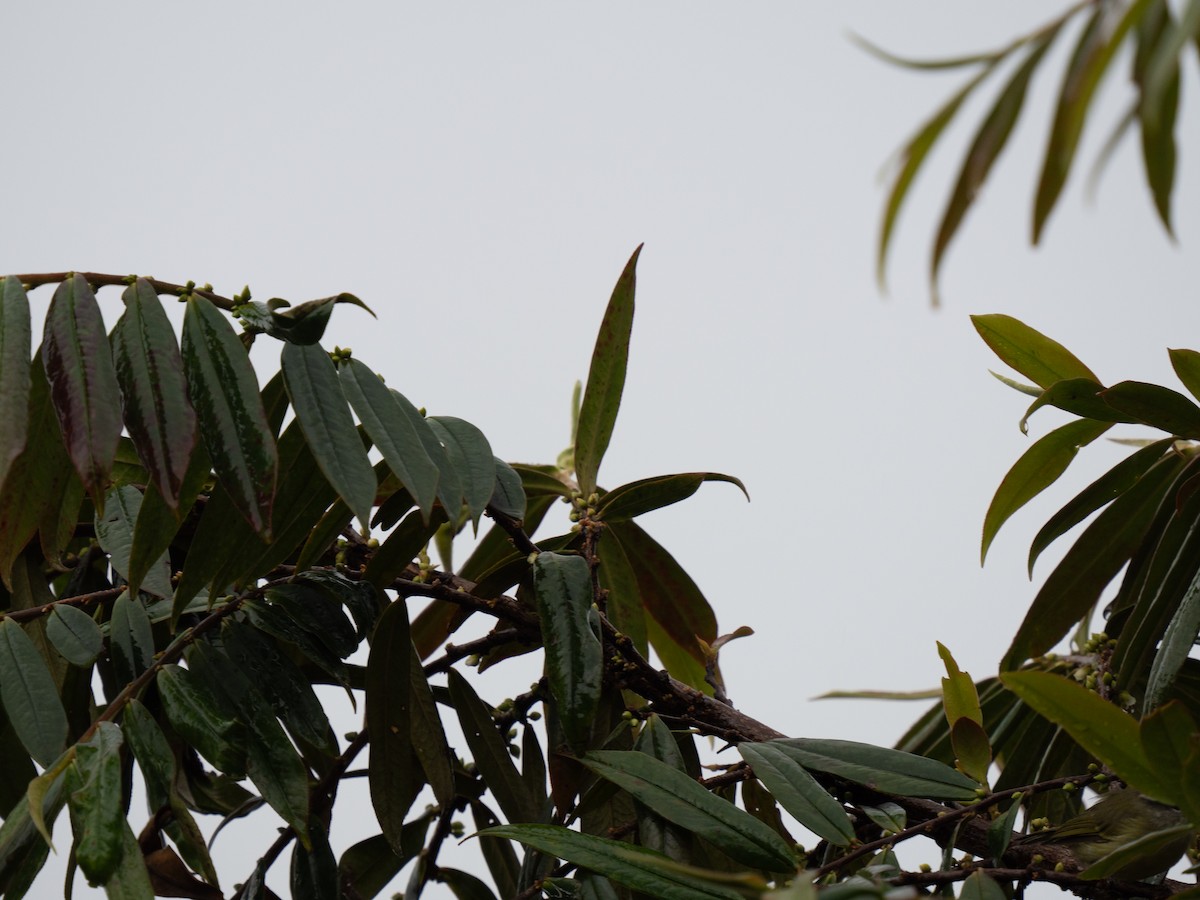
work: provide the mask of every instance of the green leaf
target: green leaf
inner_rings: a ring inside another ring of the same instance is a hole
[[[0,699],[10,722],[29,754],[43,767],[49,766],[65,748],[68,730],[67,719],[53,678],[37,648],[19,624],[9,618],[0,619]]]
[[[513,839],[597,873],[659,900],[736,900],[743,895],[735,890],[700,878],[701,870],[680,865],[662,854],[615,840],[584,834],[556,825],[523,824],[497,826],[478,832],[480,837]]]
[[[349,688],[349,678],[346,668],[340,657],[299,622],[283,606],[251,600],[246,602],[243,607],[255,627],[276,638],[292,645],[307,659],[328,675],[338,684]],[[328,602],[323,597],[320,602]]]
[[[259,393],[254,371],[244,348],[227,321],[211,302],[195,295],[188,298],[183,330],[182,351],[189,392],[200,426],[200,432],[217,476],[240,512],[256,533],[269,535],[278,460],[276,446]]]
[[[989,855],[995,860],[1000,860],[1008,849],[1021,807],[1020,799],[1013,801],[1005,812],[991,823],[988,829],[987,841]]]
[[[413,706],[411,697],[410,664],[412,649],[407,611],[403,599],[387,605],[376,626],[366,671],[366,720],[371,747],[369,777],[371,801],[383,833],[397,855],[401,854],[404,819],[415,798],[413,774],[407,769],[415,760],[412,752]]]
[[[1082,378],[1098,383],[1099,379],[1081,362],[1062,345],[1012,317],[1001,314],[971,315],[972,323],[985,342],[1003,362],[1045,390],[1059,381]]]
[[[1098,7],[1082,33],[1069,61],[1061,88],[1035,199],[1032,236],[1033,244],[1038,243],[1047,218],[1054,207],[1068,176],[1096,88],[1133,23],[1143,16],[1150,0],[1135,0],[1115,22],[1117,10],[1109,7]]]
[[[509,464],[498,457],[494,457],[495,471],[495,487],[487,505],[519,522],[524,519],[527,507],[527,500],[520,475]]]
[[[335,369],[327,353],[318,345],[300,345],[288,343],[284,346],[281,357],[282,367],[289,396],[310,448],[326,478],[366,528],[369,522],[377,483],[375,474],[353,421]]]
[[[585,749],[600,697],[603,675],[603,646],[591,624],[592,597],[590,568],[582,557],[540,552],[534,562],[534,581],[545,650],[546,668],[551,693],[557,702],[562,727],[569,743],[577,752]]]
[[[428,424],[445,448],[451,464],[458,474],[463,496],[473,524],[477,530],[479,520],[494,492],[496,481],[496,464],[490,445],[482,432],[469,422],[453,417],[440,416],[427,418]]]
[[[788,756],[806,768],[830,773],[887,793],[938,799],[970,801],[975,798],[978,783],[938,761],[897,750],[849,741],[796,738],[776,740],[767,743],[779,747]]]
[[[41,354],[54,406],[68,453],[88,493],[99,508],[103,507],[103,494],[113,462],[122,427],[118,384],[102,316],[91,287],[81,275],[74,275],[56,289],[47,314]]]
[[[344,659],[357,650],[359,641],[355,629],[342,611],[340,604],[325,591],[309,583],[299,580],[276,585],[267,590],[266,594],[271,603],[288,611],[294,621],[314,636],[340,658]]]
[[[444,510],[437,510],[432,517],[426,517],[420,510],[416,510],[405,518],[384,541],[372,556],[364,572],[364,580],[381,590],[391,585],[392,581],[403,573],[419,552],[429,541],[437,530],[446,520]]]
[[[780,747],[771,743],[756,743],[744,742],[738,745],[738,750],[744,760],[753,768],[755,776],[763,783],[783,808],[803,826],[836,846],[846,847],[856,838],[853,825],[843,807],[797,762]]]
[[[613,291],[597,336],[579,416],[574,452],[574,466],[581,493],[586,497],[595,491],[600,464],[609,444],[619,408],[625,380],[635,303],[636,265],[643,246],[639,245],[627,263]]]
[[[311,851],[298,842],[293,851],[290,874],[290,887],[293,900],[324,900],[338,896],[338,864],[331,849],[327,833],[321,825],[314,825],[309,831],[312,843]]]
[[[1200,407],[1178,392],[1162,386],[1134,381],[1123,381],[1101,392],[1100,396],[1110,407],[1143,423],[1177,436],[1193,439],[1200,438]]]
[[[358,359],[340,360],[338,373],[343,392],[367,433],[381,453],[388,466],[416,501],[426,520],[430,517],[437,494],[439,475],[438,466],[429,456],[421,439],[410,418],[378,376]]]
[[[1187,349],[1170,349],[1168,352],[1172,366],[1180,380],[1193,396],[1200,399],[1200,352]]]
[[[1110,768],[1132,787],[1154,798],[1169,802],[1171,798],[1162,778],[1150,764],[1142,748],[1137,720],[1076,682],[1055,674],[1033,670],[1006,672],[1000,676],[1005,686],[1041,715],[1063,728],[1089,754]]]
[[[1160,219],[1168,233],[1172,233],[1170,204],[1176,169],[1176,150],[1175,131],[1180,91],[1180,75],[1177,55],[1163,58],[1164,69],[1152,95],[1147,89],[1150,63],[1157,59],[1160,48],[1169,50],[1174,33],[1174,24],[1166,0],[1154,0],[1136,24],[1136,49],[1132,75],[1140,93],[1136,111],[1141,127],[1142,157],[1146,176]],[[1183,50],[1181,42],[1175,52]]]
[[[982,871],[975,870],[965,880],[959,895],[959,900],[1007,900],[1008,894],[995,880]]]
[[[985,517],[981,550],[981,565],[985,560],[989,547],[1002,525],[1019,509],[1057,480],[1066,470],[1081,447],[1089,444],[1111,427],[1110,423],[1100,423],[1090,420],[1079,420],[1060,427],[1036,441],[1021,457],[1004,477],[993,498]]]
[[[986,180],[994,163],[1004,149],[1021,112],[1030,79],[1061,29],[1061,22],[1042,34],[1032,45],[1024,61],[1014,72],[1000,94],[995,104],[978,129],[966,155],[942,218],[934,244],[930,267],[932,280],[936,288],[940,266],[946,250]]]
[[[423,848],[425,836],[430,818],[426,816],[405,825],[402,840],[404,851],[402,855],[395,854],[386,838],[381,834],[367,838],[353,845],[343,853],[338,866],[338,882],[362,900],[371,900],[387,886],[407,863]]]
[[[74,665],[85,668],[96,660],[103,648],[103,636],[100,628],[92,618],[77,607],[61,603],[56,605],[46,621],[46,635],[61,655]]]
[[[438,469],[437,497],[450,518],[456,518],[462,504],[462,488],[458,473],[453,466],[445,449],[440,442],[422,413],[410,401],[397,391],[391,389],[390,393],[408,420],[422,445],[426,454]]]
[[[1003,670],[1015,669],[1028,658],[1046,653],[1088,612],[1139,545],[1168,487],[1183,464],[1182,460],[1167,457],[1153,467],[1134,485],[1110,505],[1088,526],[1049,576],[1030,607],[1002,662]]]
[[[209,478],[210,468],[207,452],[201,444],[196,444],[180,491],[179,508],[173,512],[155,486],[149,485],[137,514],[129,556],[128,580],[139,585],[158,560],[164,557],[184,520]]]
[[[182,360],[173,329],[152,286],[141,277],[122,294],[126,309],[112,332],[112,346],[121,392],[125,423],[140,459],[150,473],[161,496],[170,510],[177,510],[188,465],[198,437],[195,413],[188,399]]]
[[[1143,700],[1143,709],[1150,710],[1157,706],[1174,681],[1184,663],[1188,658],[1200,629],[1200,570],[1193,578],[1166,629],[1150,670]]]
[[[106,895],[111,900],[153,900],[155,893],[138,843],[128,823],[122,820],[116,831],[120,842],[120,854],[116,868],[105,884]]]
[[[1129,489],[1174,444],[1173,439],[1168,438],[1153,443],[1140,449],[1115,466],[1081,492],[1047,521],[1035,537],[1030,550],[1028,567],[1031,577],[1035,561],[1043,550],[1064,533],[1087,518],[1090,514],[1113,500]]]
[[[25,447],[29,429],[28,408],[31,385],[30,375],[31,331],[29,302],[20,280],[13,276],[7,276],[0,288],[0,420],[6,424],[0,432],[0,486],[3,486],[10,468]]]
[[[507,744],[497,728],[490,709],[478,696],[467,680],[455,668],[448,672],[448,685],[452,705],[458,716],[466,742],[484,782],[491,791],[504,814],[510,822],[529,822],[538,820],[540,812],[534,799],[530,794],[509,754]]]
[[[68,796],[73,823],[76,823],[74,857],[91,883],[105,883],[115,871],[122,855],[122,826],[127,829],[122,788],[121,748],[123,743],[119,727],[109,722],[99,722],[93,739],[77,745],[76,763],[82,778],[82,786]]]
[[[155,650],[151,622],[140,599],[132,597],[127,590],[120,594],[114,604],[110,624],[110,653],[119,679],[124,683],[128,683],[153,665]]]
[[[1131,417],[1118,412],[1106,403],[1101,395],[1105,389],[1098,383],[1086,378],[1058,381],[1045,391],[1032,403],[1019,423],[1022,432],[1027,431],[1027,421],[1038,409],[1048,406],[1053,406],[1081,417],[1092,419],[1098,421],[1132,423],[1137,421]]]
[[[638,751],[591,751],[580,761],[594,773],[616,784],[660,816],[710,841],[732,858],[745,865],[774,872],[795,871],[796,861],[791,849],[776,832],[760,821],[727,801],[716,796],[685,773],[664,762]]]
[[[606,615],[618,631],[628,637],[641,655],[645,657],[649,655],[645,612],[636,574],[632,568],[619,542],[615,540],[600,540],[597,546],[597,555],[600,561],[599,574],[601,586],[607,593]]]
[[[410,647],[408,652],[410,669],[410,699],[411,717],[414,724],[411,738],[413,749],[435,798],[444,807],[453,802],[455,794],[453,758],[437,708],[432,690],[415,649]]]
[[[106,497],[103,514],[97,512],[95,518],[96,537],[102,548],[110,555],[110,562],[114,570],[127,579],[131,570],[131,554],[137,518],[143,503],[142,493],[131,485],[120,485],[109,490]],[[169,559],[164,551],[151,566],[140,583],[129,582],[130,591],[136,593],[141,590],[159,597],[171,597],[173,592],[170,581]]]
[[[603,496],[597,508],[597,516],[609,524],[634,518],[647,512],[679,502],[693,495],[705,481],[721,481],[736,485],[750,501],[749,495],[741,481],[735,477],[713,472],[696,472],[654,477],[632,482],[614,489]]]
[[[171,664],[162,667],[157,673],[156,682],[167,719],[174,730],[201,755],[220,771],[239,779],[246,774],[245,728],[213,685],[205,683],[190,670]]]
[[[1193,821],[1200,817],[1200,810],[1189,795],[1183,774],[1192,766],[1193,740],[1197,732],[1195,721],[1181,702],[1172,701],[1156,709],[1142,720],[1139,726],[1139,736],[1143,751],[1151,767],[1164,776],[1164,781],[1172,782],[1172,794],[1186,817]]]
[[[457,900],[495,900],[495,895],[482,880],[466,872],[443,867],[439,867],[437,878],[450,889]]]

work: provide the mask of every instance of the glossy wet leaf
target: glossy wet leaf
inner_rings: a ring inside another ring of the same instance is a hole
[[[28,433],[28,406],[30,390],[31,327],[29,302],[20,280],[13,276],[7,276],[0,287],[0,420],[6,424],[0,431],[0,488],[4,483],[10,467],[25,447]]]
[[[167,719],[174,730],[220,771],[238,778],[245,775],[245,727],[221,696],[215,694],[213,686],[205,684],[190,670],[172,664],[162,667],[157,674],[156,681]]]
[[[21,626],[10,618],[0,619],[0,699],[10,722],[29,754],[44,767],[50,765],[64,749],[68,730],[67,719],[53,678],[37,648]]]
[[[87,666],[93,663],[103,648],[103,635],[99,626],[88,614],[76,607],[61,603],[56,605],[46,620],[46,634],[57,650],[68,662],[81,667]]]
[[[415,762],[410,735],[413,727],[412,692],[410,682],[410,660],[412,649],[407,612],[403,600],[388,604],[376,626],[367,667],[366,682],[366,718],[371,747],[369,777],[371,801],[381,828],[396,854],[400,854],[405,817],[415,797],[412,789],[413,775],[407,768]]]
[[[96,537],[101,546],[110,556],[111,565],[121,576],[129,578],[131,555],[137,519],[143,503],[142,493],[131,485],[120,485],[109,490],[106,497],[103,514],[97,512],[95,519]],[[172,596],[169,561],[165,551],[150,567],[139,583],[130,583],[129,587],[135,594],[139,589],[163,598]]]
[[[627,263],[613,291],[597,337],[580,410],[574,448],[574,466],[581,493],[586,497],[596,490],[598,471],[612,435],[619,408],[625,380],[635,303],[636,267],[642,247],[638,246]]]
[[[1070,379],[1085,378],[1098,383],[1099,379],[1080,361],[1062,345],[1012,317],[1004,314],[972,315],[971,322],[985,342],[1002,361],[1044,389],[1059,381]]]
[[[274,438],[259,393],[257,380],[245,349],[226,319],[211,302],[193,295],[187,302],[182,341],[182,352],[189,391],[196,412],[201,434],[215,471],[237,508],[256,533],[269,534],[278,460]]]
[[[801,764],[791,757],[780,747],[769,742],[760,743],[742,742],[737,750],[754,771],[755,776],[763,783],[783,808],[803,826],[836,846],[847,847],[855,837],[853,825],[841,804],[826,791]]]
[[[887,793],[940,799],[968,801],[975,797],[978,783],[938,761],[897,750],[852,741],[811,739],[783,739],[769,742],[807,769],[827,772]]]
[[[458,418],[447,416],[437,416],[427,418],[428,424],[445,448],[451,464],[458,475],[463,497],[473,524],[476,528],[485,508],[493,495],[496,482],[496,464],[490,445],[482,431],[470,423]]]
[[[116,869],[123,851],[122,834],[127,828],[122,791],[121,749],[123,742],[119,727],[109,722],[100,722],[91,741],[77,745],[76,764],[80,771],[83,786],[69,795],[73,822],[77,821],[74,854],[80,868],[92,883],[105,883]]]
[[[69,456],[87,491],[98,507],[103,505],[103,491],[112,466],[121,432],[120,394],[108,339],[99,306],[89,284],[81,275],[74,275],[56,289],[47,314],[41,353],[54,407]]]
[[[614,489],[603,496],[597,507],[597,516],[608,523],[624,521],[654,510],[679,502],[693,495],[704,482],[713,481],[727,482],[738,487],[749,501],[749,496],[742,482],[735,477],[713,472],[698,472],[653,477],[629,483]]]
[[[173,329],[152,286],[142,277],[122,293],[126,309],[113,329],[111,341],[121,394],[125,424],[141,459],[168,508],[177,509],[190,458],[198,437],[196,416],[188,398],[182,359]]]

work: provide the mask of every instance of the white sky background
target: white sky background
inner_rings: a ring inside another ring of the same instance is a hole
[[[351,307],[338,308],[324,344],[347,346],[417,404],[477,423],[504,459],[551,462],[566,443],[571,384],[585,375],[602,309],[629,253],[644,240],[626,400],[600,478],[607,487],[668,471],[717,470],[742,477],[754,501],[719,483],[644,522],[705,589],[725,632],[749,624],[758,635],[728,646],[721,663],[737,706],[788,734],[892,743],[925,706],[808,699],[833,688],[932,688],[942,672],[933,641],[941,639],[976,678],[991,674],[1036,590],[1023,575],[1028,541],[1047,516],[1122,452],[1093,446],[1048,502],[1032,504],[1000,534],[984,571],[978,566],[979,530],[991,493],[1017,456],[1057,420],[1040,412],[1027,439],[1016,428],[1025,401],[986,374],[1000,364],[970,328],[969,313],[1007,312],[1062,341],[1109,383],[1129,378],[1173,384],[1166,347],[1200,347],[1200,309],[1195,302],[1195,167],[1199,146],[1192,65],[1185,78],[1175,247],[1156,224],[1133,138],[1118,152],[1093,207],[1082,201],[1082,178],[1127,98],[1123,62],[1108,77],[1065,197],[1037,252],[1027,247],[1033,187],[1063,57],[1073,33],[1043,67],[1019,130],[945,264],[942,311],[929,309],[927,249],[966,140],[986,108],[976,102],[918,183],[895,242],[888,299],[877,292],[872,265],[884,190],[877,176],[891,153],[966,77],[897,71],[850,44],[850,29],[904,55],[952,55],[995,46],[1040,24],[1063,4],[862,1],[833,4],[411,5],[372,3],[328,5],[13,4],[0,11],[5,137],[0,245],[4,272],[91,270],[210,282],[227,296],[249,283],[256,297],[302,301],[348,289],[376,309],[378,321]],[[274,826],[261,814],[224,847],[247,855],[222,871],[225,889],[244,879]],[[528,685],[533,669],[519,671],[512,687],[484,685],[493,702]],[[339,847],[374,830],[365,812]],[[110,325],[120,304],[116,292],[100,294]],[[286,891],[286,860],[271,883]]]

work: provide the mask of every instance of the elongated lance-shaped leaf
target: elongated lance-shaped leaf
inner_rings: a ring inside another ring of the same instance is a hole
[[[592,628],[589,614],[592,608],[591,574],[588,564],[582,557],[540,552],[534,562],[534,579],[545,648],[546,670],[551,692],[558,704],[558,712],[564,733],[571,746],[578,752],[585,750],[600,697],[603,674],[603,645]]]
[[[1102,5],[1098,6],[1080,37],[1067,67],[1060,93],[1035,199],[1031,242],[1038,244],[1047,218],[1054,207],[1068,176],[1083,129],[1089,106],[1101,79],[1132,25],[1141,18],[1152,0],[1137,0],[1123,10]]]
[[[30,391],[30,376],[31,330],[29,302],[21,282],[15,276],[7,276],[0,288],[0,422],[4,422],[4,428],[0,430],[0,487],[2,487],[10,467],[24,448],[28,432],[28,403]]]
[[[681,501],[693,495],[705,481],[719,481],[733,484],[739,488],[749,501],[749,495],[743,483],[736,477],[713,472],[695,472],[652,477],[628,483],[610,491],[602,497],[597,508],[597,515],[607,523],[622,521]]]
[[[1163,116],[1169,109],[1166,99],[1173,77],[1177,75],[1180,55],[1186,43],[1195,41],[1200,32],[1200,0],[1190,0],[1184,5],[1178,21],[1168,29],[1155,48],[1152,57],[1147,61],[1142,102],[1143,116],[1151,120],[1153,128],[1164,127],[1156,119]]]
[[[100,722],[92,740],[78,745],[76,761],[83,782],[80,788],[69,795],[68,799],[76,828],[74,853],[80,867],[91,883],[105,883],[116,869],[122,854],[122,826],[126,827],[123,802],[121,749],[123,742],[120,729],[110,722]]]
[[[126,684],[153,665],[155,649],[151,622],[139,597],[131,594],[126,590],[115,600],[110,626],[110,653],[118,678]]]
[[[369,777],[371,801],[382,831],[397,855],[401,854],[404,820],[414,798],[412,773],[407,769],[415,763],[410,734],[412,730],[412,706],[409,668],[412,649],[407,611],[403,600],[397,600],[385,609],[375,628],[366,674],[366,722],[371,745]]]
[[[1174,681],[1190,652],[1200,629],[1200,570],[1190,584],[1166,629],[1150,670],[1143,702],[1143,711],[1149,711],[1159,704],[1166,691]]]
[[[926,797],[932,799],[970,800],[976,796],[978,783],[941,762],[902,751],[852,741],[798,738],[769,741],[807,769],[828,772],[888,793]]]
[[[430,458],[421,439],[409,418],[379,377],[359,360],[351,358],[340,360],[338,373],[343,393],[390,469],[409,492],[428,521],[436,498],[439,475],[438,467]]]
[[[580,489],[585,497],[595,491],[600,464],[609,444],[618,412],[626,375],[630,338],[634,313],[637,263],[642,248],[640,244],[629,260],[613,291],[597,336],[580,411],[574,450],[574,466]]]
[[[112,343],[118,379],[121,389],[125,424],[141,459],[168,507],[173,510],[178,508],[182,485],[198,435],[195,413],[187,396],[182,359],[173,329],[152,286],[142,277],[122,293],[126,308],[112,332]]]
[[[733,859],[751,867],[780,872],[795,870],[796,861],[792,851],[779,835],[759,820],[709,791],[688,775],[668,764],[638,751],[593,751],[580,761],[593,772],[616,784],[662,817],[712,842]]]
[[[453,766],[453,758],[431,688],[418,655],[410,641],[409,660],[410,701],[413,727],[411,738],[414,752],[425,774],[425,778],[439,803],[445,805],[453,802],[455,792]]]
[[[966,156],[942,218],[933,247],[930,270],[936,301],[939,269],[946,250],[987,178],[994,163],[1004,149],[1021,112],[1030,79],[1056,37],[1061,27],[1061,23],[1042,35],[1031,47],[1025,59],[1012,75],[993,107],[980,126]]]
[[[95,519],[96,537],[101,546],[110,556],[111,565],[121,575],[129,579],[131,553],[136,523],[143,501],[141,491],[129,484],[114,487],[108,491],[103,515],[97,512]],[[169,560],[164,550],[140,582],[129,581],[129,589],[134,595],[140,590],[164,598],[172,595]]]
[[[981,554],[981,565],[985,560],[989,547],[1002,525],[1018,510],[1057,480],[1066,470],[1082,446],[1089,444],[1111,427],[1111,423],[1099,422],[1085,419],[1069,423],[1042,437],[1025,452],[1004,477],[992,500],[984,520]]]
[[[327,479],[361,522],[364,528],[368,527],[377,480],[366,451],[356,429],[334,367],[327,353],[318,345],[289,344],[284,345],[281,360],[289,396],[310,448]]]
[[[200,297],[193,296],[188,299],[183,330],[182,351],[189,391],[199,422],[203,439],[215,472],[238,509],[257,533],[269,536],[278,460],[274,438],[264,410],[253,368],[242,344],[225,318],[212,303]]]
[[[1046,390],[1057,382],[1069,379],[1084,378],[1099,383],[1097,376],[1064,346],[1015,318],[1003,314],[971,315],[972,323],[984,341],[1002,361]]]
[[[167,718],[174,730],[220,771],[239,779],[245,775],[245,727],[236,717],[236,713],[212,685],[204,685],[192,670],[171,664],[163,667],[157,673],[156,682]]]
[[[5,617],[0,623],[0,699],[10,722],[29,754],[42,766],[49,766],[64,749],[68,730],[67,719],[53,678],[36,646],[18,623]]]
[[[836,846],[848,846],[855,838],[853,824],[841,804],[826,791],[804,767],[775,744],[744,742],[738,746],[739,753],[783,808],[802,825]]]
[[[1142,158],[1147,181],[1160,219],[1169,234],[1173,233],[1171,218],[1171,202],[1176,170],[1176,151],[1175,130],[1180,94],[1180,74],[1177,56],[1169,55],[1162,58],[1164,67],[1162,75],[1151,93],[1147,81],[1151,64],[1157,61],[1160,50],[1170,53],[1175,27],[1167,0],[1153,0],[1140,20],[1135,25],[1136,47],[1132,76],[1140,92],[1136,114],[1141,126]]]
[[[428,424],[445,448],[451,464],[459,475],[464,500],[473,525],[477,531],[479,521],[494,492],[496,475],[495,461],[490,445],[483,433],[475,425],[455,417],[442,416],[427,418]]]
[[[446,511],[448,517],[456,518],[461,507],[463,493],[459,476],[452,464],[446,451],[431,428],[420,410],[398,391],[390,390],[391,394],[408,420],[423,446],[427,455],[437,468],[439,473],[436,489],[437,497]]]
[[[1178,436],[1194,440],[1200,438],[1200,408],[1193,401],[1176,391],[1162,386],[1136,381],[1123,381],[1101,392],[1099,396],[1108,406],[1145,424]]]
[[[99,508],[103,508],[103,493],[112,466],[121,432],[120,395],[109,344],[99,306],[89,284],[81,275],[74,275],[56,289],[46,319],[42,348],[42,356],[54,406],[69,456],[88,493]]]
[[[290,874],[291,897],[295,900],[324,900],[338,895],[338,865],[329,842],[329,838],[323,826],[315,824],[310,829],[312,849],[308,850],[298,843],[293,850]]]

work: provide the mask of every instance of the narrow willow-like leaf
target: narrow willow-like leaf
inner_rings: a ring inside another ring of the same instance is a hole
[[[102,548],[109,554],[112,567],[121,575],[128,578],[130,571],[130,560],[137,518],[143,503],[142,493],[131,485],[121,485],[111,489],[107,494],[103,514],[97,512],[95,519],[96,537]],[[145,576],[139,583],[129,582],[129,589],[135,594],[139,589],[163,598],[172,596],[169,561],[165,551],[150,567]]]
[[[837,775],[888,793],[942,799],[969,800],[975,797],[978,783],[938,761],[897,750],[850,741],[811,739],[782,739],[769,742],[806,768]]]
[[[1175,442],[1169,438],[1153,443],[1136,451],[1087,487],[1048,520],[1035,537],[1031,545],[1028,566],[1031,577],[1035,561],[1046,547],[1093,512],[1110,502],[1130,488]]]
[[[293,851],[290,873],[290,887],[293,900],[324,900],[338,896],[338,865],[329,842],[329,838],[323,826],[315,825],[310,828],[312,846],[311,850],[297,843]]]
[[[1111,423],[1096,422],[1087,419],[1069,423],[1051,432],[1038,440],[1023,454],[1004,477],[993,498],[985,517],[981,550],[981,565],[985,560],[989,547],[1002,525],[1019,509],[1052,484],[1065,472],[1080,448],[1089,444],[1111,427]]]
[[[628,637],[643,656],[648,656],[648,643],[645,612],[636,574],[620,544],[615,540],[601,540],[598,544],[600,586],[607,591],[606,615],[617,630]]]
[[[245,349],[224,317],[210,301],[193,296],[188,298],[183,331],[182,352],[190,396],[196,412],[202,437],[216,473],[237,508],[257,533],[269,534],[278,460],[275,443],[259,393],[257,381]]]
[[[603,675],[603,646],[588,620],[592,605],[591,578],[589,566],[582,557],[540,552],[534,562],[534,580],[545,649],[546,670],[551,693],[557,702],[560,720],[568,742],[578,752],[585,750],[600,697]]]
[[[462,488],[459,476],[452,464],[446,451],[430,427],[422,412],[397,390],[388,391],[395,400],[416,434],[429,458],[435,465],[439,472],[436,489],[437,498],[441,502],[449,517],[456,517],[462,503]]]
[[[84,667],[94,662],[103,648],[103,635],[99,626],[89,615],[76,607],[61,603],[56,605],[46,621],[46,635],[61,655],[74,665]]]
[[[1017,68],[1001,92],[995,104],[980,126],[967,152],[938,229],[932,252],[930,270],[936,298],[936,289],[941,262],[947,249],[987,178],[994,163],[1004,149],[1021,112],[1030,79],[1060,30],[1061,25],[1051,28],[1034,42],[1022,64]]]
[[[1190,820],[1200,819],[1200,805],[1187,789],[1188,778],[1184,774],[1193,764],[1194,751],[1192,740],[1197,731],[1196,723],[1182,702],[1173,700],[1157,708],[1140,722],[1139,733],[1143,751],[1151,767],[1166,776],[1163,780],[1175,782],[1174,787],[1181,811]],[[1171,777],[1177,773],[1181,777]]]
[[[1103,590],[1121,569],[1139,544],[1167,488],[1183,464],[1182,460],[1165,458],[1105,509],[1085,530],[1047,579],[1032,603],[1002,662],[1002,670],[1014,669],[1029,658],[1049,651],[1095,604]]]
[[[802,825],[836,846],[846,847],[856,838],[853,825],[843,807],[802,766],[779,747],[773,744],[744,742],[738,746],[739,753],[753,769],[755,775],[767,788],[783,808]]]
[[[68,730],[68,723],[53,677],[33,642],[18,623],[8,617],[0,620],[0,699],[10,722],[29,754],[44,767],[49,766],[64,749]]]
[[[1154,659],[1147,681],[1142,709],[1149,710],[1155,708],[1175,679],[1188,656],[1200,631],[1200,572],[1197,572],[1170,620]]]
[[[619,408],[625,380],[635,303],[636,267],[642,248],[640,244],[627,263],[613,291],[596,340],[580,412],[574,450],[574,467],[581,492],[586,497],[595,491],[597,475],[612,434]]]
[[[1062,380],[1084,378],[1098,383],[1099,379],[1065,347],[1013,317],[1002,314],[971,315],[972,323],[983,340],[1003,362],[1044,389]]]
[[[310,448],[327,479],[365,527],[368,525],[376,487],[376,477],[349,410],[334,367],[327,353],[318,345],[289,344],[284,346],[281,358],[288,393]]]
[[[520,824],[496,826],[479,832],[481,838],[506,838],[515,840],[604,876],[650,896],[664,900],[737,900],[744,895],[736,890],[698,877],[696,869],[682,866],[660,853],[615,840],[584,834],[556,825]]]
[[[713,481],[725,482],[736,485],[749,500],[749,495],[740,479],[719,473],[709,472],[696,472],[653,477],[629,483],[614,489],[603,496],[597,508],[597,516],[608,523],[624,521],[654,510],[679,502],[693,495],[704,482]]]
[[[366,671],[366,722],[371,745],[369,776],[371,801],[382,831],[397,855],[401,855],[404,819],[414,799],[412,773],[407,770],[414,760],[410,735],[413,722],[410,676],[410,658],[412,650],[408,617],[404,602],[400,600],[387,605],[376,626]]]
[[[1046,221],[1057,201],[1069,173],[1092,99],[1101,79],[1132,25],[1142,17],[1151,0],[1135,0],[1114,23],[1116,10],[1099,5],[1085,28],[1068,64],[1061,88],[1035,199],[1032,235],[1033,244],[1038,244]]]
[[[495,457],[485,436],[477,427],[462,419],[446,416],[428,417],[427,422],[445,448],[451,464],[458,474],[463,493],[463,497],[473,524],[477,530],[479,520],[495,489],[496,475]]]
[[[74,854],[80,868],[92,883],[106,883],[117,867],[122,855],[122,826],[127,829],[122,791],[121,749],[123,742],[119,727],[109,722],[100,722],[92,740],[77,745],[77,764],[83,782],[81,788],[69,795],[73,823],[76,823]]]
[[[778,872],[793,871],[797,865],[791,849],[772,829],[731,803],[716,796],[685,773],[646,754],[634,751],[591,751],[580,761],[596,774],[616,784],[662,817],[712,842],[726,854],[747,866]]]
[[[108,340],[100,310],[90,286],[81,275],[74,275],[56,289],[47,315],[41,352],[54,406],[68,453],[88,493],[99,508],[103,508],[103,492],[114,460],[121,431],[120,394]]]
[[[176,511],[189,461],[198,436],[195,413],[188,399],[182,360],[174,332],[154,289],[146,279],[139,278],[122,294],[126,308],[112,332],[112,346],[121,392],[125,423],[141,460],[151,474],[154,483],[169,508]]]
[[[1094,692],[1071,680],[1056,674],[1033,670],[1006,672],[1000,676],[1003,683],[1033,709],[1064,729],[1092,756],[1108,766],[1132,787],[1155,798],[1171,802],[1171,794],[1161,775],[1151,767],[1142,748],[1137,720]]]
[[[1136,112],[1141,128],[1142,160],[1147,181],[1160,219],[1169,234],[1174,232],[1171,221],[1171,202],[1176,170],[1176,152],[1175,130],[1180,94],[1180,76],[1178,58],[1163,57],[1164,71],[1153,95],[1148,92],[1147,80],[1150,63],[1156,59],[1159,49],[1168,45],[1174,32],[1174,23],[1166,0],[1153,0],[1135,26],[1136,46],[1132,77],[1140,92]]]
[[[7,276],[0,288],[0,421],[6,424],[0,431],[0,488],[4,485],[9,469],[25,447],[29,428],[28,407],[31,384],[30,380],[31,328],[29,302],[20,280],[13,276]]]
[[[448,672],[448,685],[452,704],[458,716],[466,742],[484,782],[491,791],[504,814],[510,822],[532,822],[539,818],[540,812],[534,799],[529,793],[508,751],[507,745],[497,728],[490,709],[478,696],[467,680],[455,668]]]
[[[1193,41],[1200,32],[1200,0],[1190,0],[1184,5],[1178,21],[1170,27],[1156,45],[1152,54],[1146,62],[1143,93],[1141,105],[1144,117],[1150,119],[1152,128],[1162,127],[1162,123],[1156,120],[1168,112],[1167,95],[1171,89],[1173,79],[1178,73],[1180,55],[1187,43]]]
[[[411,738],[414,753],[425,774],[425,778],[439,803],[445,805],[453,802],[455,791],[452,753],[448,743],[431,687],[418,656],[410,641],[409,658],[410,703],[413,726]]]
[[[1200,439],[1200,407],[1183,395],[1171,389],[1154,384],[1132,381],[1123,381],[1101,392],[1100,397],[1112,408],[1131,417],[1144,424],[1163,430],[1170,434],[1190,439]]]

